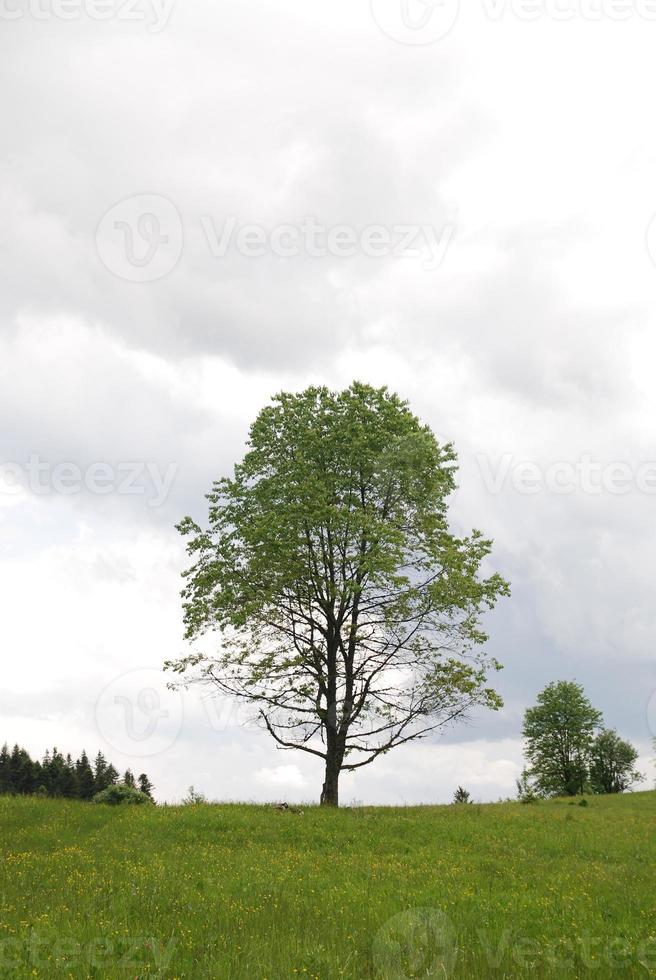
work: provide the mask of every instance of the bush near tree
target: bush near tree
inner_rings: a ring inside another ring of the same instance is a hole
[[[93,802],[97,804],[118,805],[133,805],[152,804],[153,802],[151,798],[134,787],[123,783],[119,783],[110,786],[98,793],[93,798]]]

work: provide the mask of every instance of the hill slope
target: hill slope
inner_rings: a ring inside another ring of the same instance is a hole
[[[82,803],[0,797],[0,845],[4,854],[0,924],[0,976],[73,977],[283,978],[456,977],[656,977],[656,793],[640,793],[622,797],[592,798],[586,808],[560,800],[531,806],[508,804],[477,806],[287,812],[257,806],[142,807],[113,809]]]

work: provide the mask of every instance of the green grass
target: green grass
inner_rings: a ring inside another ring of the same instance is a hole
[[[327,811],[307,807],[302,814],[255,806],[141,807],[113,808],[52,800],[0,798],[0,843],[3,854],[0,927],[0,977],[255,978],[332,978],[473,977],[656,977],[656,793],[641,793],[622,797],[593,798],[585,808],[558,801],[529,806],[517,804]]]

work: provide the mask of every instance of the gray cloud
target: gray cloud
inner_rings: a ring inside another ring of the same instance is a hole
[[[135,666],[158,664],[182,648],[178,578],[186,557],[172,524],[187,512],[203,517],[206,491],[241,456],[250,420],[273,392],[318,381],[341,386],[357,376],[399,390],[442,438],[455,440],[462,465],[452,518],[459,529],[480,526],[495,539],[494,564],[514,582],[513,596],[490,617],[490,648],[507,667],[498,680],[507,708],[401,755],[349,782],[346,795],[385,802],[449,799],[454,778],[487,799],[512,791],[523,711],[549,679],[577,677],[608,719],[647,752],[646,703],[655,685],[653,646],[656,624],[651,595],[656,550],[652,495],[632,485],[627,493],[518,489],[514,468],[528,462],[542,474],[589,456],[604,467],[623,462],[635,473],[653,460],[653,288],[656,271],[645,244],[646,228],[656,210],[648,93],[653,86],[652,24],[628,24],[618,45],[615,24],[491,23],[475,12],[435,45],[397,44],[378,29],[367,8],[342,1],[323,9],[293,5],[177,4],[159,33],[143,21],[4,21],[0,38],[0,96],[5,124],[0,135],[0,462],[24,466],[34,454],[53,468],[138,463],[176,472],[165,498],[154,508],[152,479],[145,492],[0,492],[0,582],[7,607],[2,638],[9,662],[2,705],[3,735],[39,751],[56,741],[69,751],[98,746],[92,708],[103,686]],[[213,795],[259,799],[314,797],[318,775],[305,760],[277,753],[261,734],[235,727],[217,733],[196,704],[175,744],[152,763],[162,794],[174,799],[193,781]],[[181,215],[181,254],[157,281],[127,281],[97,245],[98,222],[120,202],[144,194],[165,196]],[[364,255],[361,234],[374,225],[454,227],[439,268],[426,269],[426,256]],[[277,255],[270,234],[285,224],[298,232],[308,216],[328,229],[345,224],[357,238],[356,255]],[[231,215],[239,226],[259,225],[268,238],[265,254],[253,257],[231,244],[223,257],[213,254],[206,221],[220,234]]]

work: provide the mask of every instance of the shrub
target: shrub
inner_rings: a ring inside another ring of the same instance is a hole
[[[473,802],[470,794],[467,790],[460,786],[459,786],[454,794],[453,801],[454,804],[470,804]]]
[[[94,803],[113,805],[128,804],[135,805],[148,804],[153,802],[147,795],[132,787],[124,784],[113,784],[96,794],[93,798]]]

